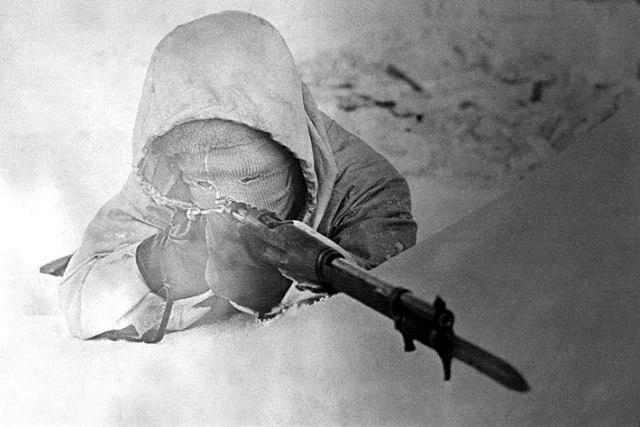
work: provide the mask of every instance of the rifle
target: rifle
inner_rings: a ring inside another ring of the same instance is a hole
[[[301,222],[294,220],[282,220],[272,212],[255,208],[246,204],[223,197],[215,209],[190,208],[187,212],[188,219],[195,219],[197,215],[217,212],[238,226],[242,235],[247,233],[262,243],[264,251],[261,257],[289,277],[301,282],[317,283],[330,293],[342,292],[393,320],[395,327],[403,337],[405,352],[416,350],[414,340],[434,349],[442,361],[445,381],[451,378],[451,363],[454,358],[472,367],[510,389],[521,392],[529,391],[529,386],[523,376],[507,362],[453,333],[454,316],[442,298],[436,297],[434,303],[430,304],[415,296],[408,289],[394,286],[374,276],[364,269],[336,244]],[[70,257],[63,257],[40,268],[41,272],[61,276]]]
[[[396,328],[403,336],[405,352],[416,350],[414,339],[435,350],[443,364],[445,381],[450,379],[452,358],[458,359],[510,389],[521,392],[529,391],[529,386],[523,376],[509,363],[454,334],[453,330],[454,316],[441,297],[436,297],[434,303],[430,304],[415,296],[408,289],[394,286],[372,275],[351,258],[336,244],[301,222],[294,220],[282,220],[272,212],[256,208],[224,197],[214,209],[204,210],[193,208],[187,211],[187,217],[193,218],[199,214],[215,211],[238,225],[242,234],[248,233],[263,244],[263,259],[297,281],[306,281],[320,284],[330,293],[342,292],[393,320]]]

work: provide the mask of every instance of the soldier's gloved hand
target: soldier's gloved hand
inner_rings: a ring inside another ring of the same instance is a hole
[[[208,255],[205,233],[205,219],[199,217],[194,221],[187,219],[185,211],[177,211],[172,218],[172,225],[161,232],[146,239],[138,246],[136,257],[138,267],[146,283],[152,291],[156,292],[166,284],[170,287],[171,298],[176,299],[185,298],[201,294],[209,290],[205,277],[205,272]]]
[[[250,247],[258,243],[240,234],[239,225],[216,213],[207,214],[206,223],[206,235],[209,256],[206,267],[206,280],[214,293],[242,306],[246,307],[261,313],[266,313],[280,303],[291,284],[290,280],[286,278],[275,268],[261,260],[255,253],[256,246]]]

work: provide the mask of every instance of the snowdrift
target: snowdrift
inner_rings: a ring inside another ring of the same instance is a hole
[[[439,293],[457,315],[456,333],[506,358],[522,371],[533,388],[527,395],[511,392],[463,365],[454,361],[452,382],[445,383],[437,356],[426,348],[404,355],[401,338],[394,330],[390,321],[342,295],[266,323],[223,322],[169,335],[160,344],[73,340],[59,317],[47,315],[6,318],[1,330],[3,379],[0,389],[0,418],[5,424],[68,425],[519,425],[636,425],[640,417],[637,401],[640,396],[640,309],[640,263],[640,149],[638,145],[640,102],[621,111],[514,190],[376,270],[376,274],[400,286],[407,286],[429,301]]]
[[[638,362],[640,358],[640,147],[640,103],[635,102],[576,143],[551,164],[517,188],[378,269],[380,276],[411,288],[426,297],[441,294],[458,317],[457,332],[501,354],[520,368],[533,388],[527,396],[504,392],[466,367],[454,366],[448,409],[436,400],[426,401],[422,410],[426,420],[443,411],[453,411],[452,425],[636,425],[640,419],[640,373]]]

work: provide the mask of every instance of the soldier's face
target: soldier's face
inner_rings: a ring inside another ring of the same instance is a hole
[[[215,132],[209,136],[211,148],[205,151],[193,153],[179,153],[175,155],[177,163],[183,174],[183,179],[188,186],[194,203],[202,208],[214,207],[216,198],[227,196],[237,201],[244,202],[259,208],[267,209],[285,218],[290,212],[301,192],[300,186],[304,186],[297,160],[287,150],[271,139],[268,135],[241,124],[222,120],[214,122]]]

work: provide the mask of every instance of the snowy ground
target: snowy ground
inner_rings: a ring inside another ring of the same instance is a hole
[[[3,424],[166,425],[220,424],[225,425],[448,425],[460,422],[449,385],[442,383],[438,362],[430,352],[403,355],[400,340],[387,321],[343,296],[274,322],[260,325],[224,324],[170,335],[158,346],[105,342],[80,342],[70,338],[56,308],[56,280],[36,273],[40,264],[74,250],[84,227],[103,202],[120,188],[127,174],[130,153],[129,140],[144,71],[154,44],[177,24],[216,10],[236,7],[266,16],[283,32],[300,64],[301,72],[323,110],[369,142],[392,161],[410,182],[421,241],[496,197],[566,149],[566,135],[583,133],[611,115],[622,101],[638,92],[634,55],[639,13],[629,1],[604,4],[538,2],[493,2],[482,11],[471,1],[409,1],[404,9],[385,2],[334,2],[321,6],[316,2],[227,2],[213,7],[204,2],[187,2],[179,9],[167,2],[150,10],[148,3],[111,3],[98,9],[75,1],[46,6],[2,2],[1,51],[5,60],[0,66],[3,123],[0,129],[0,196],[4,202],[0,215],[3,231],[0,266],[5,273],[0,281],[0,363],[5,367],[0,388],[0,419]],[[441,412],[424,414],[423,401],[438,401]],[[595,28],[583,46],[583,29]],[[502,32],[488,31],[497,21]],[[486,390],[497,391],[488,380]]]

